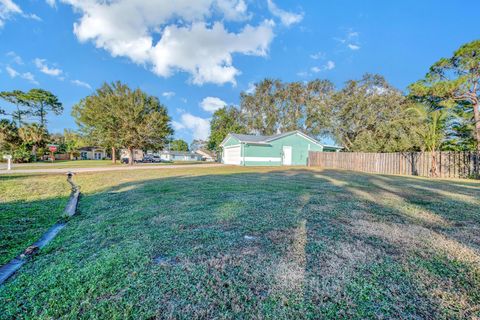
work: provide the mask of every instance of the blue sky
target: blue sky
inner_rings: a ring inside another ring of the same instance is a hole
[[[60,132],[65,128],[77,128],[70,114],[73,105],[103,83],[120,80],[158,97],[167,106],[174,123],[176,137],[190,141],[194,138],[205,138],[208,134],[208,122],[214,110],[224,104],[239,104],[239,92],[251,89],[254,83],[266,77],[290,81],[303,81],[319,78],[330,79],[340,88],[346,80],[358,78],[365,72],[380,73],[401,90],[424,75],[430,65],[441,57],[448,56],[462,44],[479,38],[477,14],[480,10],[480,1],[403,0],[399,1],[352,1],[211,0],[118,0],[109,5],[97,0],[0,0],[0,91],[17,89],[24,90],[40,87],[57,94],[66,108],[62,116],[49,116],[49,132]]]

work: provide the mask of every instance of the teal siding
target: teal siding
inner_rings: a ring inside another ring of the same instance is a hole
[[[240,141],[234,137],[229,137],[229,139],[225,142],[224,146],[226,147],[234,145],[236,145],[240,144]]]
[[[282,165],[283,146],[292,146],[292,165],[307,165],[308,151],[322,151],[322,147],[306,138],[298,134],[292,134],[287,136],[280,138],[270,142],[269,145],[253,144],[245,144],[242,150],[242,160],[246,157],[244,165],[249,166],[266,166],[264,165],[278,166]],[[266,158],[263,162],[261,158]]]

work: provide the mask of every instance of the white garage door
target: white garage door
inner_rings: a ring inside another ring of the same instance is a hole
[[[226,164],[230,164],[239,165],[240,163],[241,158],[240,155],[241,154],[240,150],[240,146],[236,147],[226,148],[224,148],[223,162]]]

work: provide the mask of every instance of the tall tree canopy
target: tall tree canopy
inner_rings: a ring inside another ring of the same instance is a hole
[[[241,93],[241,108],[245,121],[246,127],[248,132],[266,135],[271,135],[280,132],[286,132],[294,130],[301,130],[311,134],[316,135],[325,133],[327,128],[330,124],[331,112],[331,101],[334,91],[334,86],[329,80],[314,80],[305,84],[300,82],[285,83],[278,80],[266,79],[257,84],[253,93]]]
[[[243,116],[242,112],[233,106],[224,107],[215,111],[213,115],[212,119],[210,123],[210,134],[207,146],[209,150],[218,151],[221,143],[229,133],[247,133],[246,127],[244,124]]]
[[[116,150],[122,146],[120,140],[120,134],[118,130],[120,123],[117,113],[121,103],[121,94],[115,89],[122,85],[120,83],[110,84],[104,83],[101,87],[97,89],[95,93],[83,99],[73,107],[72,114],[76,120],[76,122],[84,136],[87,137],[90,143],[112,149],[112,162],[116,163]]]
[[[129,150],[130,159],[133,159],[133,149],[162,149],[173,133],[170,123],[171,119],[167,114],[167,110],[156,97],[150,96],[139,89],[133,90],[119,81],[110,85],[105,83],[95,94],[84,99],[74,107],[73,114],[79,124],[87,131],[98,137],[99,141],[108,144],[114,142],[120,146]]]
[[[418,132],[421,122],[415,114],[411,112],[411,104],[400,92],[388,84],[382,76],[367,74],[360,80],[349,80],[344,88],[334,95],[333,116],[332,130],[339,143],[349,151],[388,152],[412,150],[419,147],[420,143]]]
[[[277,93],[281,87],[281,83],[279,80],[265,79],[257,84],[253,93],[248,93],[242,92],[240,97],[242,114],[248,131],[253,133],[257,133],[263,135],[271,135],[277,132],[279,125],[279,109],[277,105]]]
[[[477,150],[480,151],[480,113],[479,109],[480,97],[480,40],[476,40],[462,46],[449,58],[442,58],[432,66],[424,79],[413,84],[409,87],[412,97],[419,99],[425,99],[436,105],[446,108],[454,108],[467,106],[466,110],[470,115],[471,122],[474,129]]]
[[[57,115],[61,114],[63,111],[63,105],[54,94],[46,90],[40,89],[32,89],[27,93],[25,95],[25,99],[27,100],[32,111],[32,115],[39,117],[40,125],[46,127],[47,120],[46,117],[49,111],[50,111]]]
[[[28,124],[24,126],[19,129],[19,135],[23,142],[31,148],[31,153],[35,162],[37,159],[37,152],[38,148],[46,144],[49,138],[47,130],[42,126],[38,124],[34,123],[32,124]]]
[[[177,140],[173,140],[170,144],[170,150],[175,151],[189,151],[188,144],[187,142],[181,139],[175,139]]]
[[[14,90],[12,91],[6,91],[0,92],[0,98],[14,105],[16,109],[12,113],[11,111],[12,120],[17,123],[17,127],[21,127],[23,123],[24,118],[29,115],[29,110],[24,108],[29,106],[29,100],[27,94],[22,91],[18,90]]]

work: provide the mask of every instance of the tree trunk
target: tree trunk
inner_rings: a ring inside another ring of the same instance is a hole
[[[477,145],[477,151],[480,152],[480,115],[479,104],[477,103],[473,105],[474,118],[475,124],[475,134]]]
[[[436,155],[436,151],[432,151],[432,155],[431,172],[430,170],[431,177],[437,177],[437,166]]]
[[[41,104],[40,113],[40,122],[42,127],[45,127],[45,115],[44,110],[43,103]]]
[[[129,155],[129,165],[133,166],[134,162],[134,157],[133,148],[129,147],[128,149]]]
[[[70,157],[69,156],[70,160],[73,160],[73,152],[71,152],[69,153]]]
[[[116,148],[114,147],[112,147],[112,163],[115,164],[116,164]]]
[[[32,153],[34,161],[35,163],[37,160],[37,147],[38,146],[34,145],[32,147]]]

